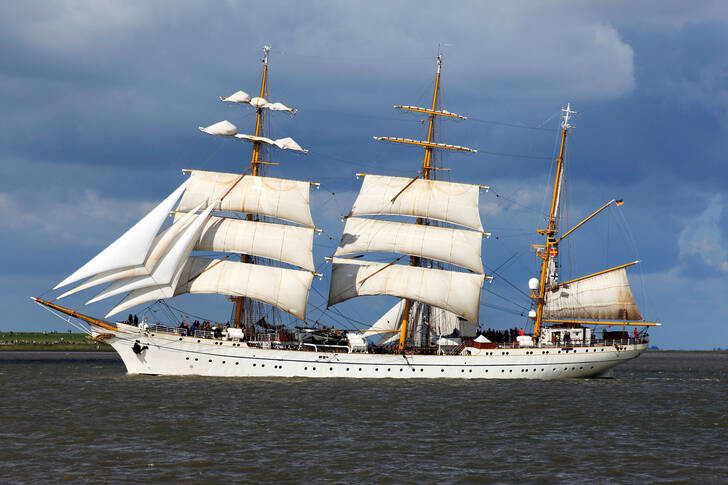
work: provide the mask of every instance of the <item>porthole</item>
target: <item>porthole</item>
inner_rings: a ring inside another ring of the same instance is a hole
[[[181,336],[179,339],[179,341],[182,341],[183,340]]]
[[[503,373],[506,371],[502,370],[500,371]]]
[[[362,371],[362,368],[361,367],[357,370]]]
[[[391,368],[388,368],[387,371],[390,372],[391,370]]]
[[[444,372],[444,368],[440,370],[442,371],[440,372]]]
[[[235,365],[239,365],[239,362],[236,362]]]
[[[508,371],[511,372],[512,372],[512,368],[511,370]]]
[[[256,367],[257,364],[255,363],[253,363],[253,367]]]
[[[198,361],[198,358],[195,358],[195,361]]]
[[[461,373],[464,373],[465,370],[463,369],[461,369]]]
[[[316,369],[316,367],[314,367],[311,369],[315,371]]]
[[[208,362],[211,363],[212,361],[212,359],[209,359]]]
[[[186,360],[189,360],[189,357],[186,357]]]
[[[334,368],[330,367],[330,371],[333,371],[333,369]]]
[[[472,373],[472,369],[471,370],[470,368],[469,373]]]
[[[420,369],[421,372],[425,371],[423,370],[425,369]]]
[[[226,362],[227,361],[222,361],[222,364],[225,364]]]
[[[378,371],[378,368],[375,368],[375,371]]]
[[[261,364],[261,367],[265,367],[265,364]]]
[[[304,367],[304,370],[308,370],[308,367]]]
[[[197,343],[200,343],[200,341],[198,338]]]
[[[403,372],[404,369],[402,368],[400,368],[400,372]]]

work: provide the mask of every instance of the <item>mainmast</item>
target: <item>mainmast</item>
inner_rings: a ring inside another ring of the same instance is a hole
[[[538,291],[537,296],[532,289],[532,298],[537,298],[537,305],[534,332],[534,341],[540,337],[541,325],[543,318],[545,292],[548,284],[554,276],[549,271],[555,272],[555,265],[558,255],[558,243],[556,236],[558,229],[558,212],[561,195],[563,176],[563,169],[567,136],[570,128],[569,119],[571,114],[575,114],[575,111],[570,110],[570,102],[566,108],[562,108],[563,116],[559,154],[555,164],[557,164],[549,216],[548,229],[544,230],[538,230],[539,234],[546,235],[546,243],[543,247],[543,252],[537,253],[542,260]]]
[[[259,98],[264,99],[267,94],[267,76],[269,53],[271,48],[268,44],[263,47],[264,52],[263,63],[263,70]],[[259,176],[260,157],[260,150],[262,142],[259,140],[254,140],[251,161],[253,176]],[[242,317],[244,305],[244,297],[232,297],[235,304],[234,315],[234,328],[241,328],[242,324]],[[261,105],[256,108],[256,123],[255,138],[262,136],[263,128],[263,113],[264,107]],[[241,256],[241,261],[246,263],[250,262],[250,256],[246,254]],[[247,220],[253,220],[253,214],[247,214]]]
[[[424,147],[425,151],[420,173],[425,180],[432,179],[432,171],[438,169],[433,164],[433,153],[436,148],[473,152],[477,151],[466,147],[443,144],[435,142],[435,116],[442,116],[462,119],[466,119],[466,117],[442,110],[437,110],[442,62],[442,57],[438,49],[436,74],[431,106],[429,109],[412,106],[395,105],[394,108],[428,114],[428,131],[426,141],[387,137],[375,137],[376,140],[407,144],[418,145]],[[406,299],[405,307],[403,312],[398,349],[399,353],[404,352],[410,311],[412,307],[412,299]],[[410,266],[420,266],[421,258],[414,256],[410,256]],[[419,216],[416,223],[420,225],[426,224],[425,220]]]

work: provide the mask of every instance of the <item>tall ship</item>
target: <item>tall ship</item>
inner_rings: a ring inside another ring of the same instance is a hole
[[[56,300],[102,284],[109,285],[86,303],[126,295],[101,319],[40,297],[32,299],[55,314],[81,327],[95,340],[112,345],[131,374],[224,376],[236,377],[441,378],[481,379],[502,378],[547,379],[608,376],[617,364],[639,356],[648,346],[647,328],[658,324],[644,321],[632,295],[626,271],[636,261],[566,281],[560,280],[559,244],[589,220],[617,201],[612,200],[567,231],[559,228],[571,107],[562,108],[561,137],[546,226],[537,230],[544,242],[533,247],[539,265],[529,284],[533,332],[497,339],[482,330],[480,307],[483,284],[493,277],[485,272],[482,255],[484,232],[479,207],[480,192],[488,186],[442,180],[448,169],[439,165],[436,151],[475,152],[472,148],[437,142],[436,119],[467,119],[440,106],[441,56],[438,52],[433,97],[430,107],[396,105],[396,109],[426,115],[426,139],[375,137],[378,141],[408,145],[425,151],[409,177],[359,173],[362,183],[335,253],[329,259],[331,270],[327,307],[355,298],[385,295],[398,299],[395,305],[368,326],[352,321],[353,330],[321,327],[307,320],[306,313],[313,278],[317,276],[313,258],[315,228],[309,204],[310,182],[271,177],[267,172],[274,163],[262,157],[267,148],[308,153],[291,138],[274,139],[264,136],[264,117],[274,110],[295,113],[295,109],[267,99],[269,47],[265,46],[260,94],[254,98],[241,90],[220,101],[252,106],[257,116],[254,135],[244,134],[226,120],[199,129],[206,134],[239,139],[252,144],[251,164],[242,173],[184,170],[190,177],[128,231],[53,289],[68,288]],[[187,294],[225,294],[231,301],[230,320],[224,324],[167,325],[155,322],[118,321],[110,317],[143,304]],[[280,324],[283,313],[295,317],[295,325]]]

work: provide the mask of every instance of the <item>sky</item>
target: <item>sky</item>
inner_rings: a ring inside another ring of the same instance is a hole
[[[254,132],[255,116],[249,106],[231,106],[217,100],[238,90],[254,93],[260,88],[262,45],[271,44],[269,99],[299,108],[295,117],[274,112],[265,128],[272,138],[291,137],[310,151],[307,155],[272,152],[272,175],[321,182],[310,198],[314,221],[323,231],[315,240],[315,262],[325,276],[315,282],[309,302],[309,318],[328,325],[340,316],[324,310],[330,268],[324,258],[333,254],[358,187],[357,172],[413,176],[421,164],[422,150],[372,141],[372,136],[426,137],[422,117],[393,110],[392,105],[427,105],[431,99],[438,44],[443,55],[442,108],[468,116],[468,121],[444,122],[436,128],[440,141],[477,148],[478,154],[442,154],[445,179],[491,186],[480,198],[485,229],[494,235],[483,246],[486,267],[496,276],[483,293],[480,322],[491,328],[527,327],[527,282],[539,269],[529,245],[539,242],[535,229],[543,227],[557,141],[560,108],[568,103],[577,111],[567,146],[567,204],[562,227],[571,227],[610,199],[624,199],[623,207],[611,207],[568,239],[561,276],[577,276],[638,259],[642,262],[629,273],[635,295],[646,318],[664,325],[650,330],[652,344],[667,349],[728,348],[726,284],[728,280],[728,204],[724,144],[728,127],[728,6],[723,2],[644,1],[640,2],[433,2],[429,1],[309,2],[111,2],[97,1],[5,2],[0,23],[0,163],[0,226],[4,250],[0,256],[0,330],[65,330],[69,326],[32,303],[28,296],[58,296],[49,290],[125,231],[184,180],[181,168],[241,172],[250,161],[250,145],[202,134],[196,129],[227,118],[242,131]],[[358,320],[372,322],[396,300],[385,297],[343,303],[334,308]],[[227,320],[231,307],[223,297],[180,298],[183,309]],[[68,304],[100,316],[116,303],[109,301],[83,307],[93,289]]]

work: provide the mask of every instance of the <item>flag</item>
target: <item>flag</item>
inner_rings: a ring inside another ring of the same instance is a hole
[[[620,199],[615,201],[616,205],[619,206],[623,205],[623,203],[624,203],[622,199]]]

